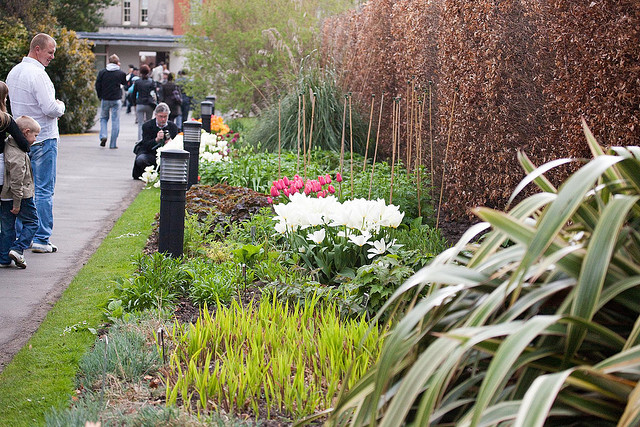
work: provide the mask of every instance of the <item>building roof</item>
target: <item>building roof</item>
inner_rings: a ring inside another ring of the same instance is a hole
[[[143,34],[124,34],[110,33],[88,32],[76,32],[77,36],[82,39],[87,39],[93,41],[97,44],[122,45],[134,45],[157,46],[179,45],[181,42],[182,36],[171,35]]]

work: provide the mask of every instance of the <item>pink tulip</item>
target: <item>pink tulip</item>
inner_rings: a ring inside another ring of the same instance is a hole
[[[327,174],[325,176],[325,183],[327,184],[331,184],[332,181],[330,176],[331,175]]]
[[[333,185],[329,185],[327,189],[327,190],[330,194],[334,194],[336,190],[335,189]]]
[[[284,176],[286,177],[283,177],[283,181],[286,186],[290,186],[291,182],[288,178],[288,177]]]
[[[325,180],[324,176],[318,176],[318,181],[321,185],[325,185]]]
[[[267,200],[269,204],[273,204],[273,199],[270,197],[268,197]]]
[[[340,173],[338,172],[336,176],[336,181],[340,183],[340,181],[341,183],[343,179]]]
[[[275,186],[272,186],[270,192],[271,196],[273,197],[277,197],[281,194]]]
[[[288,186],[287,188],[286,186],[283,190],[284,195],[287,197],[289,197],[290,194]]]

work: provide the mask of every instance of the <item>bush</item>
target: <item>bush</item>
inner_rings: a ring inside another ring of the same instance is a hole
[[[2,50],[0,50],[0,80],[5,81],[8,74],[12,67],[21,61],[28,51],[29,47],[29,34],[25,26],[18,19],[3,17],[0,21],[0,46],[2,46]]]
[[[267,151],[278,152],[279,138],[282,150],[290,150],[297,153],[299,146],[301,154],[305,151],[304,146],[326,150],[340,152],[343,140],[343,119],[345,115],[345,102],[347,102],[344,137],[344,150],[348,153],[350,149],[351,128],[353,131],[353,148],[355,152],[364,153],[367,127],[356,108],[351,109],[351,127],[349,120],[348,98],[337,88],[334,77],[328,73],[321,74],[315,73],[300,76],[297,89],[285,95],[280,104],[272,104],[260,117],[256,125],[246,137],[250,144],[259,145]],[[311,93],[313,93],[314,103],[312,117],[312,100]],[[311,128],[313,116],[313,129]]]

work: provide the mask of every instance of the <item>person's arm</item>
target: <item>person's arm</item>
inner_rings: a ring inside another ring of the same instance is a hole
[[[26,161],[26,155],[18,149],[16,145],[11,140],[7,140],[4,156],[5,156],[5,166],[9,179],[9,183],[5,183],[5,185],[9,184],[11,194],[13,201],[13,207],[10,212],[17,215],[20,210],[21,202],[24,194],[23,183],[27,168]]]
[[[96,91],[98,99],[102,100],[102,94],[101,96],[102,90],[102,78],[105,70],[101,70],[98,74],[96,79],[95,86]]]
[[[24,135],[13,118],[11,118],[9,126],[7,127],[7,131],[13,138],[17,146],[24,152],[30,152],[30,145],[24,136]]]
[[[133,88],[132,93],[132,97],[131,102],[132,100],[132,105],[135,107],[137,104],[138,86],[137,82],[141,81],[140,80],[139,78],[138,80],[134,81],[132,86]]]
[[[168,124],[170,136],[171,139],[174,139],[179,132],[179,129],[177,125],[173,122],[168,122]]]
[[[55,90],[53,84],[47,74],[42,69],[42,72],[37,74],[32,81],[32,89],[34,97],[38,102],[44,114],[50,117],[57,118],[62,116],[65,111],[65,106],[63,102],[55,99]]]
[[[121,76],[121,80],[120,83],[123,87],[127,88],[128,86],[127,74],[123,72],[122,72]]]
[[[142,127],[142,152],[153,152],[158,142],[156,139],[157,137],[158,129],[154,122],[156,120],[151,118],[151,121],[146,122]]]

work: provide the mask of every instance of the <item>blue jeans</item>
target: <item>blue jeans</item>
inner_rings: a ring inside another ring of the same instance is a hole
[[[30,246],[32,239],[38,228],[38,218],[35,204],[33,198],[22,199],[19,213],[16,215],[10,212],[13,207],[13,201],[0,201],[0,264],[9,264],[11,260],[8,255],[10,250],[15,250],[21,253]],[[20,233],[16,237],[16,221],[18,218],[21,222],[22,226]]]
[[[56,138],[51,138],[32,145],[30,154],[34,180],[35,194],[35,202],[39,224],[38,229],[32,241],[39,244],[49,244],[53,226],[53,199],[57,170],[57,159],[58,147]]]
[[[120,127],[119,118],[120,110],[122,106],[122,101],[118,99],[119,100],[102,100],[101,103],[100,131],[99,135],[100,139],[107,138],[107,129],[109,117],[111,114],[112,124],[111,131],[110,148],[116,148],[117,144],[116,143],[119,133],[119,125]]]

